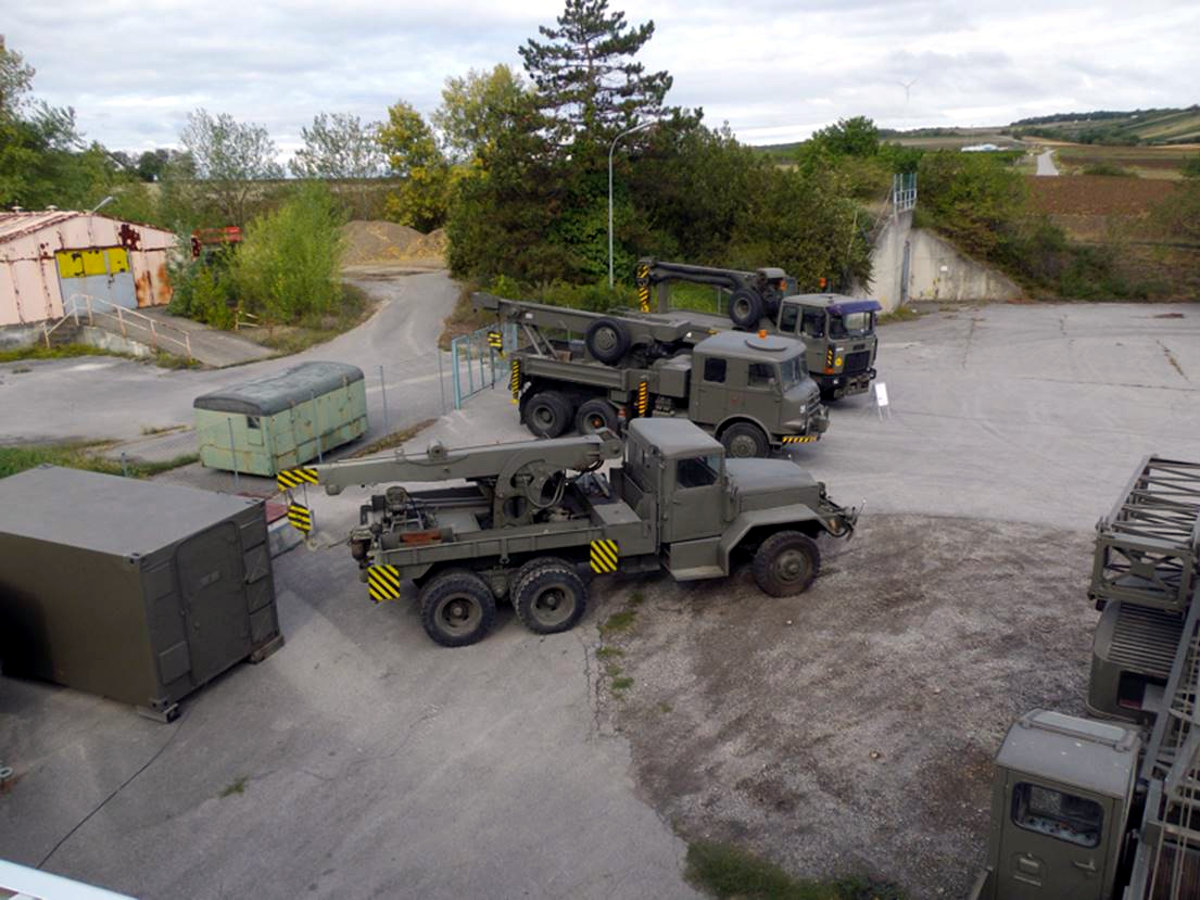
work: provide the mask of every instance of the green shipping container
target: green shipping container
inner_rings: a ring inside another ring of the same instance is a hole
[[[194,402],[196,432],[203,466],[270,477],[287,468],[301,465],[341,445],[361,437],[368,430],[364,373],[353,365],[331,362],[308,362],[278,374],[197,397]]]

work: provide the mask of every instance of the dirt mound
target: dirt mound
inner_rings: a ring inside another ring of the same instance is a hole
[[[344,246],[343,265],[350,266],[376,263],[430,261],[442,264],[446,245],[445,231],[440,228],[427,236],[410,227],[385,221],[354,220],[346,224],[343,229]]]

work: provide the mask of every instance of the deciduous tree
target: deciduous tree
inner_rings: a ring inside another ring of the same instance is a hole
[[[379,130],[379,142],[386,154],[390,168],[402,179],[396,190],[387,197],[388,218],[426,232],[445,223],[451,186],[450,167],[439,147],[433,131],[414,107],[400,100],[388,109],[388,120]]]
[[[204,191],[212,200],[227,224],[245,224],[250,216],[257,194],[262,190],[255,182],[282,178],[284,173],[277,160],[278,150],[264,125],[237,122],[231,115],[223,113],[214,116],[202,108],[190,114],[186,125],[180,135],[180,140],[193,162],[195,179],[205,182]]]

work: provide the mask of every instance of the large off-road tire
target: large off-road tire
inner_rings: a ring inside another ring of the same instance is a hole
[[[531,397],[525,405],[524,413],[526,427],[538,437],[555,438],[564,433],[572,422],[572,403],[559,391],[543,390]]]
[[[581,434],[595,434],[605,429],[617,432],[619,424],[619,419],[617,411],[613,404],[603,398],[592,398],[580,405],[575,417],[575,424],[577,431]]]
[[[605,317],[596,320],[588,327],[585,337],[585,344],[590,354],[596,359],[608,365],[616,365],[627,353],[631,344],[631,335],[623,323],[612,318]]]
[[[738,422],[731,425],[721,433],[720,440],[726,451],[729,458],[740,458],[767,457],[771,451],[768,437],[758,426],[747,422]]]
[[[753,573],[756,583],[763,592],[776,597],[795,595],[806,591],[820,571],[820,553],[815,541],[801,532],[786,530],[774,533],[761,544],[753,558]]]
[[[424,587],[420,596],[422,624],[430,638],[439,644],[449,647],[465,646],[480,641],[494,625],[496,613],[495,599],[489,586],[473,572],[457,569],[435,575]]]
[[[534,560],[540,564],[529,567],[513,585],[513,602],[518,617],[531,632],[544,635],[564,632],[574,627],[585,613],[588,595],[587,587],[571,565],[562,559]]]
[[[755,291],[744,287],[734,292],[730,300],[729,314],[732,322],[739,328],[751,330],[757,329],[764,312],[764,305],[762,297]]]

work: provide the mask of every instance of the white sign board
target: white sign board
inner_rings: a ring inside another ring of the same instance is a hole
[[[878,407],[887,407],[889,402],[886,384],[882,382],[877,382],[874,386],[875,402]]]

